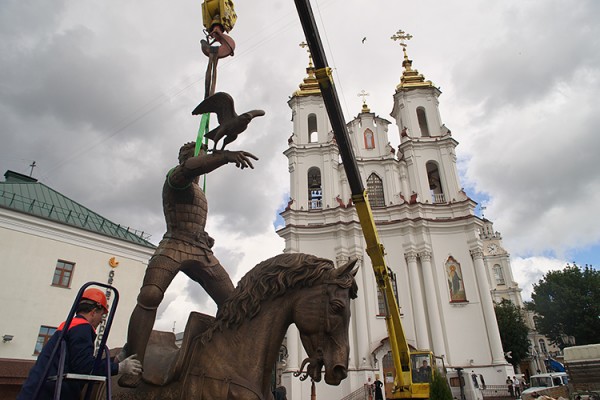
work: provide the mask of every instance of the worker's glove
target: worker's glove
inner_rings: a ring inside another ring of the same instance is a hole
[[[122,361],[118,365],[118,372],[122,374],[139,375],[142,371],[142,366],[139,360],[136,359],[137,355],[135,354],[128,357]]]

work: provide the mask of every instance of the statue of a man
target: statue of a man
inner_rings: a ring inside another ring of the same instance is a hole
[[[163,298],[165,292],[179,270],[201,285],[219,306],[225,301],[234,289],[231,279],[211,250],[214,241],[205,231],[208,210],[206,197],[199,185],[199,177],[229,163],[234,163],[239,168],[254,167],[250,159],[259,160],[253,154],[242,151],[217,151],[207,155],[203,148],[198,156],[194,156],[195,143],[191,142],[182,146],[179,153],[179,165],[167,173],[163,189],[163,208],[167,226],[167,231],[149,262],[137,300],[137,304],[130,318],[126,350],[127,355],[136,353],[142,364],[148,341],[155,321],[157,309]],[[119,381],[119,386],[136,387],[141,380],[141,375],[123,375]]]

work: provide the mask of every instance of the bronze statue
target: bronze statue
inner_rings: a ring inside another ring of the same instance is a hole
[[[242,151],[217,151],[207,155],[203,148],[198,156],[194,156],[195,143],[191,142],[182,146],[179,153],[179,164],[167,174],[163,187],[163,208],[167,226],[167,230],[147,267],[136,305],[129,322],[126,350],[127,355],[136,354],[143,364],[147,345],[156,316],[156,311],[163,298],[164,293],[177,273],[181,271],[201,285],[220,307],[233,291],[234,287],[228,274],[211,251],[214,241],[205,231],[208,208],[206,198],[198,183],[199,177],[229,163],[234,163],[239,168],[254,168],[251,159],[258,160],[253,154]],[[120,386],[133,387],[139,385],[140,376],[123,375],[119,381]]]
[[[336,269],[332,261],[305,254],[282,254],[262,262],[244,276],[231,296],[219,309],[216,319],[203,326],[200,320],[213,317],[197,315],[189,319],[182,348],[178,351],[174,344],[174,335],[170,333],[172,344],[163,345],[164,351],[149,348],[147,354],[157,355],[152,361],[155,376],[149,378],[144,370],[144,380],[136,389],[114,388],[113,400],[187,399],[204,400],[271,400],[271,374],[281,343],[290,324],[295,323],[308,356],[301,364],[302,373],[320,382],[324,366],[326,384],[337,385],[346,377],[349,354],[348,332],[350,317],[350,300],[356,298],[357,286],[354,277],[356,259]],[[164,386],[152,385],[149,380]]]

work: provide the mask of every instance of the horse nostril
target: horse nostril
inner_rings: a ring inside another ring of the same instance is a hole
[[[347,368],[341,365],[335,365],[333,369],[333,375],[337,378],[341,380],[345,379],[347,376]]]

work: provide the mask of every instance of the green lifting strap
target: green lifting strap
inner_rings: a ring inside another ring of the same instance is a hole
[[[198,156],[200,150],[202,145],[203,139],[208,144],[208,140],[204,136],[207,131],[208,131],[209,127],[210,117],[210,113],[202,114],[197,136],[194,156]],[[203,191],[206,192],[206,173],[203,177]]]
[[[204,113],[206,114],[202,114],[200,125],[198,131],[198,133],[196,143],[194,156],[198,156],[202,143],[203,142],[205,133],[208,131],[210,119],[210,114],[208,113]]]

